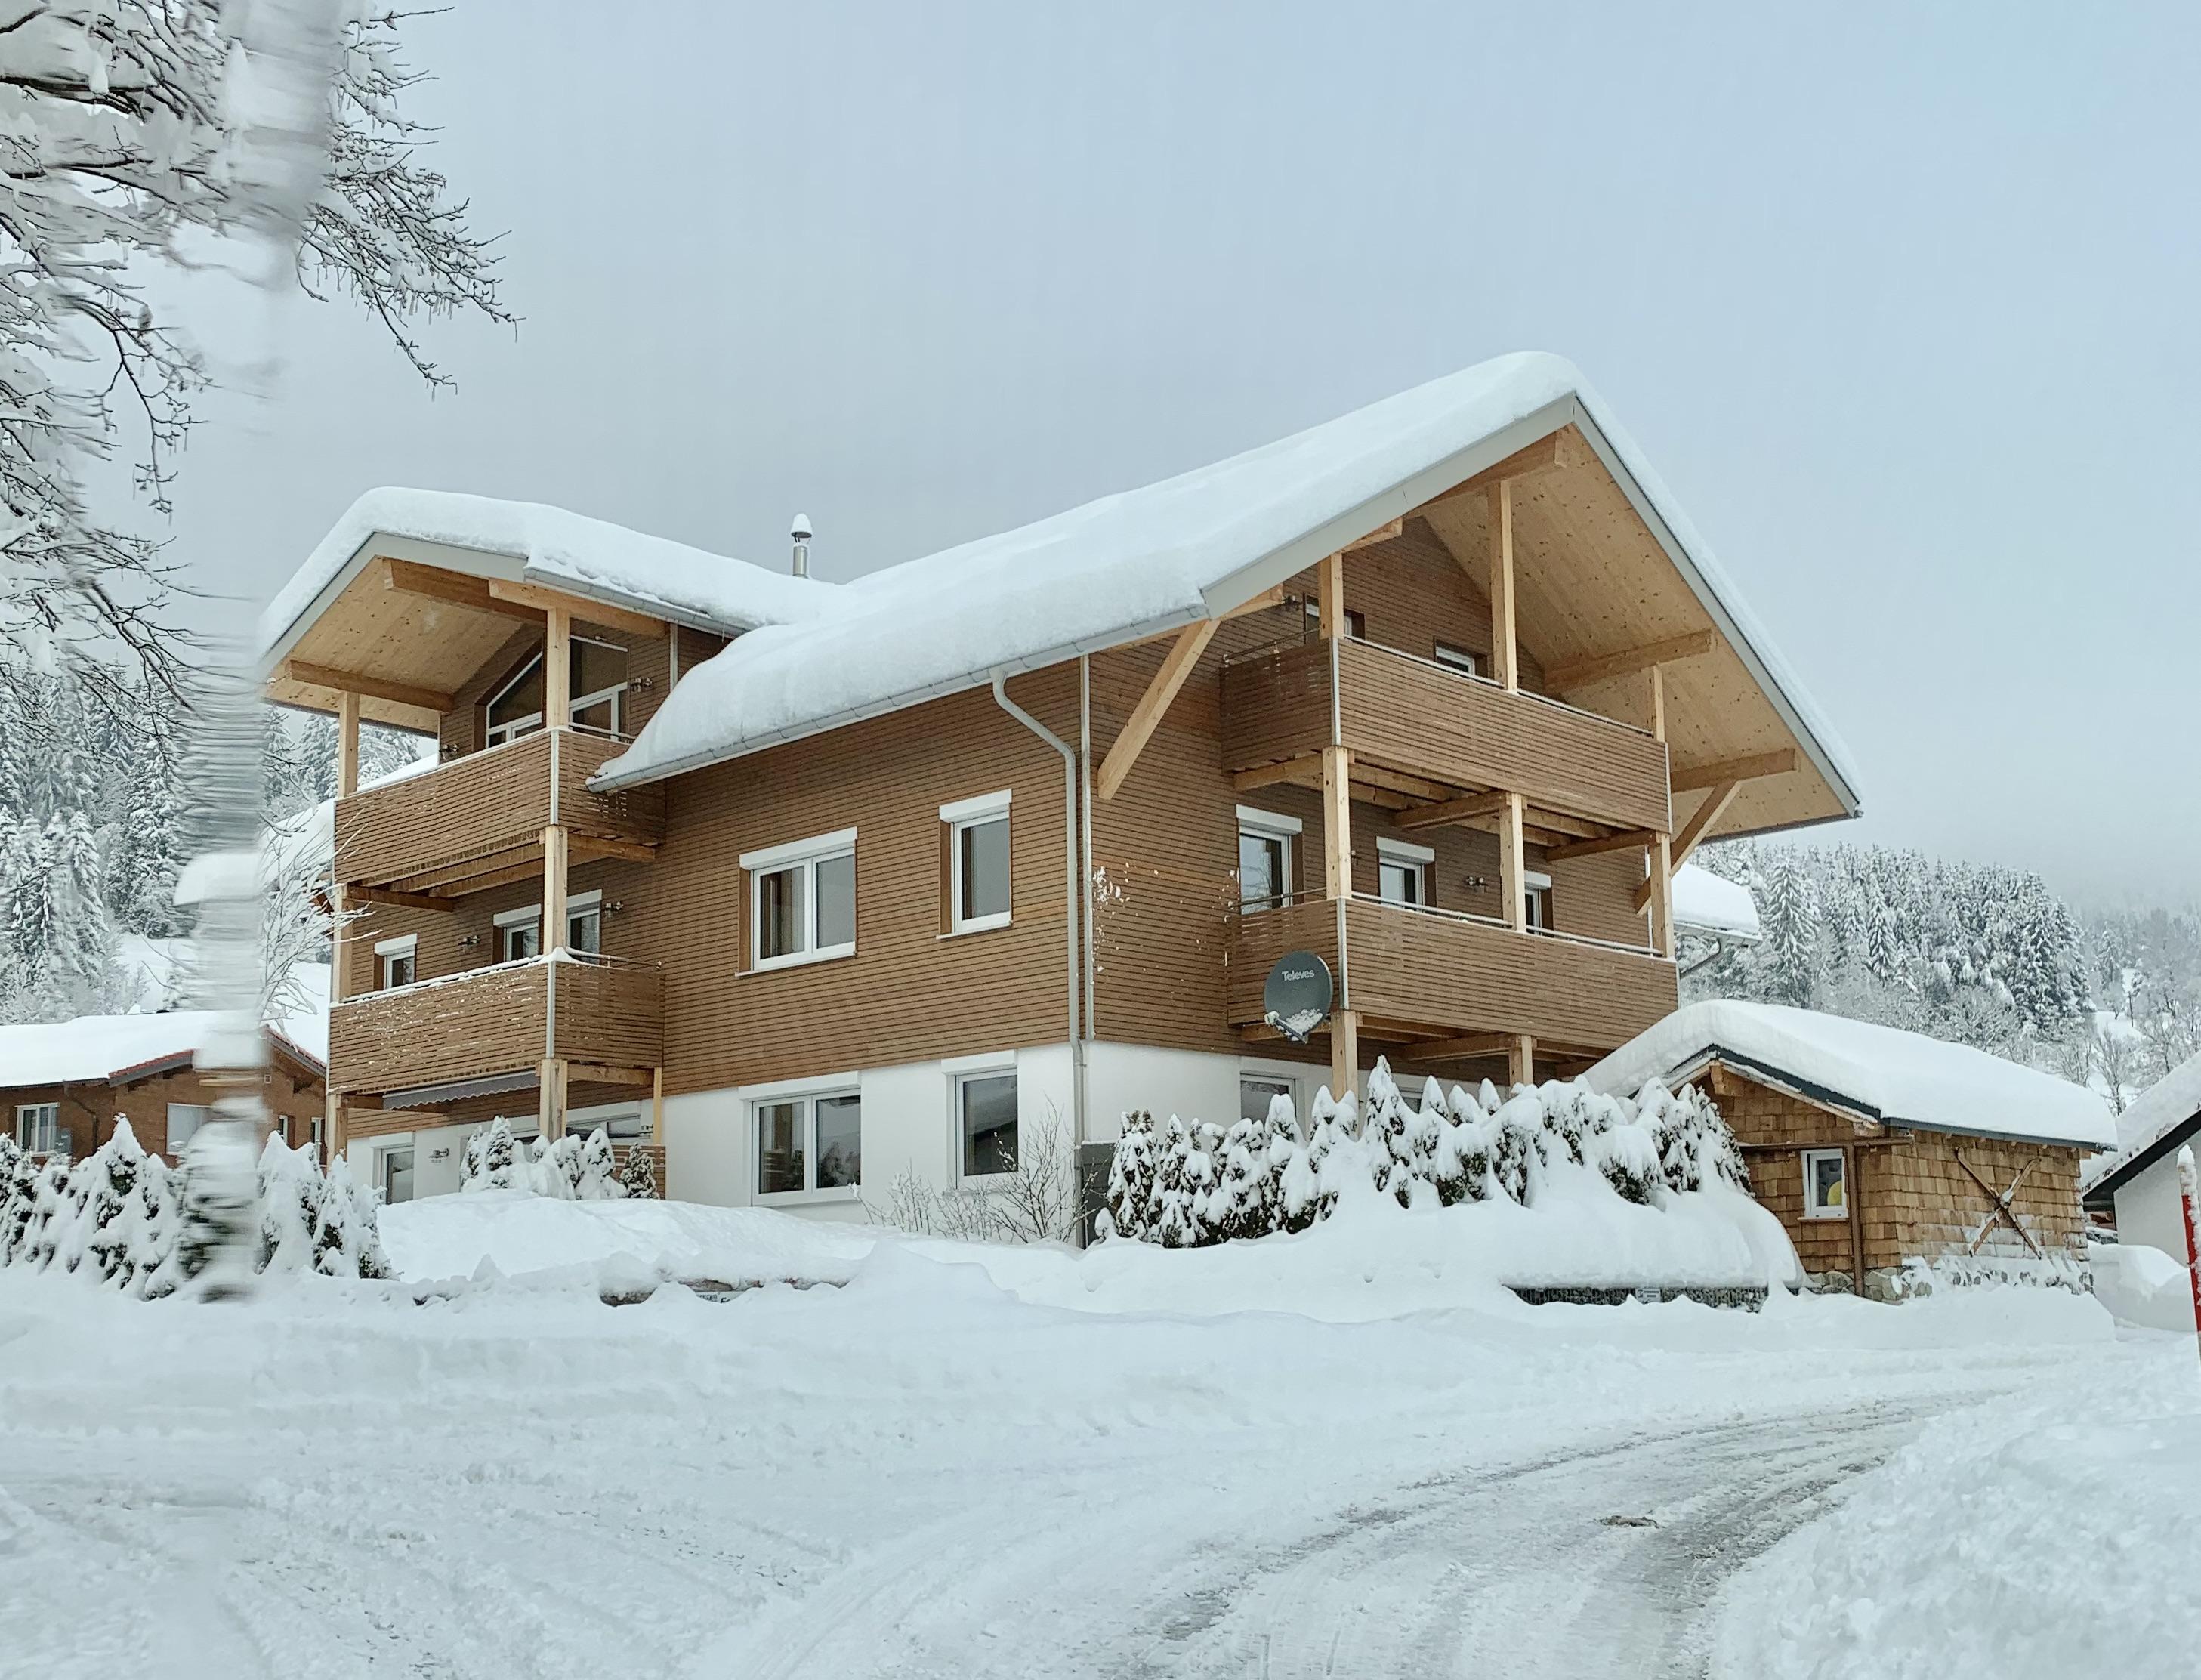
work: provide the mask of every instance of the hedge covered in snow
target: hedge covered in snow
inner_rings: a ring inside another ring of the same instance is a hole
[[[461,1159],[461,1192],[518,1190],[562,1200],[581,1201],[653,1197],[658,1194],[649,1154],[639,1145],[631,1145],[623,1161],[616,1162],[606,1132],[600,1127],[585,1138],[571,1132],[549,1142],[532,1144],[514,1137],[507,1120],[500,1117],[467,1138]]]
[[[1353,1093],[1335,1102],[1325,1090],[1318,1095],[1304,1137],[1288,1097],[1276,1097],[1265,1120],[1241,1119],[1228,1128],[1171,1117],[1160,1126],[1143,1110],[1127,1115],[1115,1152],[1102,1220],[1103,1234],[1185,1248],[1306,1229],[1328,1215],[1351,1179],[1364,1179],[1404,1207],[1440,1207],[1503,1198],[1533,1208],[1552,1165],[1563,1160],[1594,1169],[1623,1201],[1658,1207],[1670,1193],[1698,1190],[1716,1180],[1747,1193],[1748,1174],[1733,1134],[1707,1099],[1692,1087],[1673,1095],[1653,1083],[1633,1100],[1597,1094],[1579,1082],[1517,1087],[1504,1099],[1488,1080],[1474,1093],[1428,1081],[1417,1107],[1401,1094],[1385,1061],[1379,1060],[1369,1080],[1365,1119]]]
[[[354,1182],[340,1158],[323,1174],[310,1147],[292,1149],[271,1135],[258,1160],[249,1207],[221,1152],[227,1146],[213,1126],[200,1129],[175,1169],[140,1147],[126,1121],[118,1119],[112,1138],[91,1156],[74,1163],[57,1154],[38,1160],[0,1137],[0,1265],[73,1273],[148,1300],[171,1294],[208,1269],[223,1231],[240,1223],[257,1232],[254,1271],[308,1271],[335,1277],[380,1278],[390,1275],[378,1238],[375,1197]]]

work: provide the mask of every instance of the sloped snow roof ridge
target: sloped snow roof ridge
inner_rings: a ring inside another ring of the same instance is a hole
[[[657,778],[1118,643],[1210,615],[1208,594],[1359,511],[1377,523],[1406,509],[1406,486],[1556,404],[1576,400],[1663,523],[1770,684],[1852,797],[1856,779],[1845,748],[1770,649],[1709,551],[1570,361],[1527,351],[1497,358],[1206,467],[1099,499],[1034,523],[895,565],[848,583],[818,616],[744,636],[685,675],[626,753],[604,767],[598,784],[610,788]]]
[[[156,1013],[81,1017],[62,1022],[0,1025],[0,1089],[104,1080],[118,1072],[198,1052],[217,1028],[222,1016],[210,1010],[177,1010]],[[299,1053],[326,1066],[327,1053],[327,1005],[331,970],[326,964],[300,964],[294,972],[292,1009],[267,1025]]]
[[[381,534],[508,556],[521,561],[526,579],[660,616],[695,621],[729,632],[800,620],[823,611],[840,585],[802,579],[551,506],[451,492],[385,486],[362,494],[330,530],[262,614],[259,629],[262,649],[273,649],[371,538]]]
[[[2119,1174],[2155,1149],[2164,1139],[2201,1113],[2201,1054],[2178,1066],[2137,1097],[2117,1119],[2117,1155],[2088,1175],[2089,1187]]]
[[[2104,1102],[2087,1089],[1980,1050],[1871,1023],[1777,1005],[1717,999],[1693,1004],[1669,1016],[1599,1062],[1584,1076],[1595,1090],[1632,1093],[1651,1078],[1670,1080],[1689,1076],[1720,1053],[1834,1095],[1891,1125],[2100,1148],[2115,1147],[2117,1130]]]

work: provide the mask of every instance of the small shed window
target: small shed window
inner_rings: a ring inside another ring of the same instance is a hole
[[[1802,1151],[1805,1217],[1815,1219],[1847,1219],[1849,1213],[1845,1154],[1840,1149]]]

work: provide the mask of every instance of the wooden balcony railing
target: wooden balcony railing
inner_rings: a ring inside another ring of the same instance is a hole
[[[340,1001],[330,1008],[329,1082],[332,1090],[381,1092],[443,1084],[532,1068],[547,1058],[623,1068],[651,1068],[662,1065],[662,978],[657,966],[561,951]]]
[[[1366,1017],[1453,1034],[1526,1033],[1547,1043],[1599,1051],[1616,1048],[1675,1010],[1679,1002],[1676,965],[1650,953],[1553,933],[1520,933],[1486,919],[1355,897],[1346,902],[1344,984],[1352,1008]],[[1262,988],[1270,967],[1285,951],[1314,949],[1339,973],[1336,903],[1318,900],[1235,917],[1231,933],[1229,1006],[1233,1025],[1256,1025],[1263,1019]]]
[[[614,737],[584,730],[561,729],[537,733],[449,761],[427,772],[367,790],[338,802],[336,813],[337,881],[445,892],[466,890],[466,880],[540,854],[542,830],[556,824],[577,837],[654,847],[664,837],[665,803],[662,786],[646,786],[606,796],[590,790],[588,778],[626,745]]]
[[[1531,806],[1625,829],[1671,831],[1667,747],[1648,732],[1537,695],[1521,693],[1374,643],[1348,639],[1336,644],[1336,737],[1360,760],[1458,785],[1520,792]],[[1330,644],[1318,641],[1242,656],[1226,664],[1223,674],[1224,767],[1235,772],[1316,753],[1332,740],[1333,697]]]

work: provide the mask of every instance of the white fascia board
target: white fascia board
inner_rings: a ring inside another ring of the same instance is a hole
[[[739,856],[739,866],[745,871],[768,870],[789,864],[850,850],[856,845],[858,828],[852,826],[827,833],[743,853]]]
[[[1242,827],[1252,828],[1278,835],[1299,836],[1303,833],[1304,823],[1299,818],[1241,804],[1235,807],[1236,821]]]
[[[939,821],[948,824],[963,822],[1008,812],[1012,802],[1012,790],[1003,789],[989,793],[942,804],[938,808]]]
[[[378,941],[373,950],[378,956],[400,955],[412,954],[417,948],[418,934],[407,934]]]

